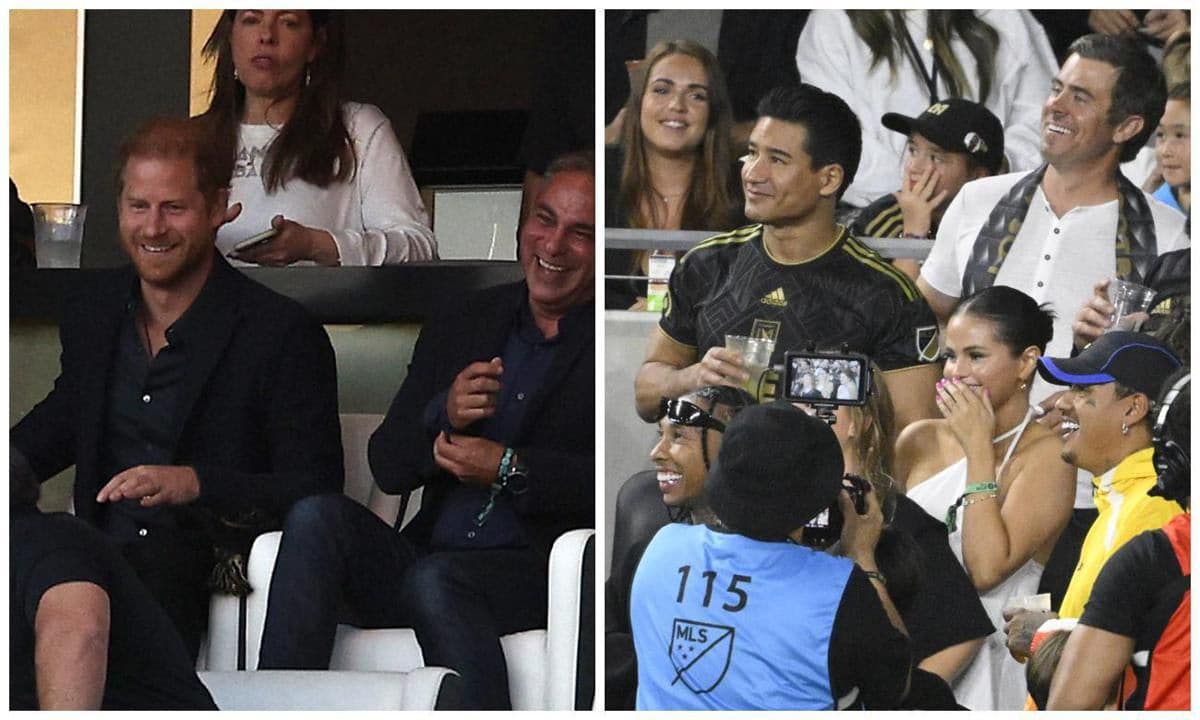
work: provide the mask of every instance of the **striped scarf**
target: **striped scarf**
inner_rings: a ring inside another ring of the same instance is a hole
[[[995,206],[977,237],[965,270],[960,298],[967,297],[992,285],[1026,217],[1033,197],[1048,167],[1044,164],[1017,182]],[[1117,277],[1140,284],[1150,265],[1157,255],[1154,220],[1144,194],[1118,171],[1118,217],[1115,246]]]

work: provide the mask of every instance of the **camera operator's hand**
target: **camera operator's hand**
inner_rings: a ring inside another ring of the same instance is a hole
[[[947,420],[951,430],[966,454],[970,456],[973,451],[991,453],[993,437],[995,433],[995,418],[988,391],[984,387],[970,386],[957,378],[940,380],[936,386],[935,400],[939,409]]]
[[[709,349],[700,361],[689,368],[693,373],[690,383],[690,391],[713,385],[725,385],[735,387],[741,387],[749,378],[749,374],[744,368],[741,354],[734,350],[715,346]]]
[[[848,492],[844,489],[839,492],[838,503],[844,519],[844,523],[839,542],[839,552],[852,560],[864,570],[877,570],[875,558],[875,550],[882,532],[884,521],[878,498],[873,490],[867,491],[864,498],[867,511],[862,516],[857,513],[853,500]]]

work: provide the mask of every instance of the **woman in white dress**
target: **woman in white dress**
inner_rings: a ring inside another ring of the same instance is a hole
[[[342,23],[337,11],[303,10],[225,10],[204,47],[205,57],[215,62],[210,105],[203,117],[211,124],[215,141],[227,146],[233,161],[230,203],[242,211],[218,230],[217,249],[243,264],[377,265],[437,259],[436,242],[403,150],[387,117],[374,105],[342,101],[340,87],[344,50]],[[235,246],[270,229],[278,234],[251,248],[234,250]]]
[[[936,400],[944,419],[918,421],[904,429],[897,441],[896,456],[897,479],[905,485],[907,496],[948,526],[951,546],[967,571],[996,629],[952,685],[959,703],[973,710],[1016,710],[1022,707],[1026,693],[1023,667],[1009,656],[1004,642],[1002,610],[1012,602],[1036,593],[1043,566],[1070,515],[1074,498],[1075,469],[1060,458],[1062,439],[1033,420],[1028,393],[1039,357],[1052,335],[1053,315],[1019,290],[995,285],[962,301],[946,327],[944,378],[938,383]]]

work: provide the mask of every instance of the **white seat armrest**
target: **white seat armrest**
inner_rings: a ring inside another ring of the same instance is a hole
[[[269,598],[269,590],[282,535],[281,530],[260,535],[254,542],[247,564],[247,576],[253,591],[246,597],[246,616],[245,647],[246,661],[245,670],[255,670],[258,666],[259,654]]]
[[[364,629],[348,625],[338,625],[330,665],[331,670],[353,670],[405,672],[424,666],[424,660],[420,646],[411,628]]]
[[[593,632],[592,628],[580,628],[581,589],[584,556],[589,540],[594,534],[594,529],[576,529],[562,534],[553,545],[549,561],[549,584],[546,639],[546,693],[544,710],[573,710],[575,705],[577,657],[581,632]]]
[[[447,677],[457,680],[456,674],[446,668],[421,668],[410,673],[281,670],[249,672],[206,671],[199,673],[199,677],[209,690],[218,707],[224,710],[437,710],[439,694]]]

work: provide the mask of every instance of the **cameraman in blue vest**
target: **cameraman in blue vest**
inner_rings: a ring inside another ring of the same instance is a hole
[[[718,457],[706,480],[707,501],[718,520],[710,525],[670,525],[660,530],[646,549],[634,579],[630,600],[633,637],[638,659],[637,709],[806,710],[855,708],[880,709],[897,708],[907,693],[912,662],[907,634],[887,592],[886,579],[875,564],[874,553],[884,520],[870,486],[844,490],[842,453],[835,435],[825,423],[782,401],[743,409],[727,427]],[[844,521],[839,557],[804,546],[805,526],[827,510]]]

